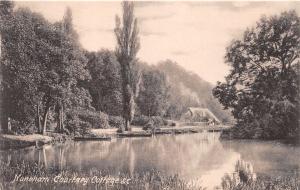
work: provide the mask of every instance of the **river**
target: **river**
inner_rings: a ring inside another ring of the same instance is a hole
[[[197,180],[202,186],[210,188],[220,185],[222,179],[226,173],[233,173],[238,162],[246,163],[254,174],[264,174],[274,176],[282,176],[289,175],[293,173],[299,173],[300,167],[300,145],[285,144],[275,141],[259,141],[249,140],[219,141],[219,133],[199,133],[197,134],[170,135],[147,138],[133,138],[115,139],[110,142],[97,142],[93,141],[77,142],[67,142],[62,144],[46,145],[38,149],[33,147],[24,149],[2,151],[1,156],[8,164],[13,165],[24,160],[24,162],[36,162],[45,164],[48,167],[57,167],[61,169],[71,168],[78,171],[85,169],[95,168],[99,170],[110,170],[112,174],[116,174],[120,171],[132,174],[136,172],[139,173],[154,169],[159,171],[166,175],[171,175],[178,174],[183,178],[189,180]]]

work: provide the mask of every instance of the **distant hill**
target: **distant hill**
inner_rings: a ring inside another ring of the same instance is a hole
[[[159,70],[163,72],[167,75],[168,81],[170,84],[171,95],[170,100],[172,105],[169,111],[170,115],[178,118],[181,113],[185,111],[186,107],[202,107],[207,108],[213,112],[221,121],[226,122],[232,122],[233,118],[229,110],[223,110],[222,105],[213,97],[212,93],[213,85],[200,77],[196,74],[188,71],[174,62],[167,60],[168,61],[161,62],[156,66]],[[172,109],[177,110],[178,113],[175,113]],[[178,105],[182,103],[184,105]]]

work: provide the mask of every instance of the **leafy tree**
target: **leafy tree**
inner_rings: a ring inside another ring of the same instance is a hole
[[[255,27],[246,30],[242,39],[233,41],[227,49],[225,60],[232,68],[231,72],[226,78],[226,83],[218,83],[213,92],[226,109],[231,109],[234,116],[237,120],[236,136],[244,138],[283,138],[295,133],[299,128],[299,99],[296,98],[299,93],[299,75],[296,74],[295,65],[299,64],[300,38],[300,20],[295,11],[283,12],[280,16],[262,17]]]
[[[164,116],[168,107],[168,96],[169,88],[165,74],[154,68],[148,68],[148,69],[142,71],[142,83],[139,95],[137,99],[137,105],[141,114],[143,115],[152,116]]]
[[[5,114],[3,111],[3,88],[2,90],[3,73],[2,62],[4,62],[4,60],[2,55],[3,49],[4,51],[3,45],[2,45],[5,38],[2,38],[2,35],[7,32],[12,25],[11,24],[12,19],[13,15],[13,10],[14,4],[12,1],[8,1],[4,0],[6,1],[0,1],[0,57],[1,61],[0,62],[1,64],[0,77],[0,120],[1,120],[0,124],[0,128],[5,132],[7,131],[7,122]]]
[[[0,30],[2,35],[11,25],[10,21],[11,21],[13,14],[14,2],[9,0],[4,0],[0,1]],[[0,39],[1,41],[0,46],[2,43],[1,36],[0,34]],[[0,54],[1,56],[1,52],[0,50]],[[1,45],[0,47],[2,47]]]
[[[0,10],[1,20],[6,16],[8,16],[12,14],[14,5],[14,2],[9,0],[2,0],[0,3],[1,7],[0,5]]]
[[[22,8],[13,13],[12,26],[8,31],[3,33],[3,46],[4,52],[2,58],[4,61],[2,66],[3,70],[3,93],[5,120],[9,117],[20,126],[32,130],[35,123],[39,132],[44,134],[48,121],[48,116],[56,109],[58,113],[58,121],[60,129],[64,119],[63,108],[67,110],[75,106],[81,105],[85,102],[85,106],[89,107],[88,102],[90,101],[88,92],[83,88],[77,85],[78,81],[84,80],[90,76],[85,68],[86,64],[86,59],[82,50],[76,38],[76,34],[70,26],[70,11],[67,15],[62,23],[51,24],[40,15],[32,12],[28,9]],[[78,95],[82,100],[78,102]]]
[[[117,116],[122,115],[122,93],[121,80],[120,66],[114,53],[108,50],[103,50],[98,52],[93,52],[87,53],[88,63],[87,67],[91,75],[91,79],[87,83],[88,88],[93,100],[92,104],[97,111],[101,111],[109,114]]]
[[[50,48],[52,46],[46,46],[49,35],[46,35],[51,31],[51,26],[41,15],[33,13],[27,9],[20,9],[13,13],[13,18],[11,21],[12,25],[7,31],[2,34],[3,40],[3,53],[2,57],[3,63],[2,67],[3,71],[3,111],[5,116],[4,121],[9,117],[19,123],[19,126],[23,126],[23,128],[28,128],[33,125],[34,127],[35,120],[34,116],[37,102],[41,101],[43,94],[40,90],[42,80],[44,76],[43,68],[49,61],[49,57],[54,50]]]
[[[11,23],[10,22],[13,15],[14,2],[9,0],[3,0],[1,1],[0,2],[0,28],[1,34],[5,32],[11,25]],[[1,36],[0,34],[0,38],[1,40]]]
[[[51,56],[49,64],[44,71],[46,75],[43,82],[43,90],[45,94],[44,101],[45,106],[43,120],[43,133],[46,129],[47,117],[51,108],[55,108],[58,118],[58,131],[63,132],[64,130],[65,112],[78,106],[83,106],[82,102],[86,102],[85,107],[90,108],[90,98],[87,90],[79,86],[78,87],[78,82],[88,79],[90,77],[87,69],[86,68],[87,61],[84,52],[79,43],[77,35],[72,24],[72,14],[71,9],[67,8],[62,22],[54,24],[54,30],[58,36],[54,38],[57,51]],[[76,95],[84,99],[76,103],[73,99],[77,99]],[[83,95],[87,95],[84,98]]]
[[[72,18],[72,12],[70,8],[67,8],[64,16],[62,22],[58,24],[58,29],[60,29],[62,33],[61,42],[61,53],[60,57],[61,59],[57,68],[57,72],[60,78],[59,83],[58,91],[59,91],[56,103],[58,119],[58,131],[64,131],[64,110],[72,109],[75,106],[82,106],[82,104],[74,105],[69,101],[78,95],[86,101],[87,104],[84,106],[91,107],[90,103],[87,103],[90,99],[89,95],[86,89],[78,85],[78,82],[89,79],[90,77],[88,70],[86,69],[87,61],[84,51],[79,42],[78,35],[73,27]],[[82,97],[85,93],[86,97]]]
[[[117,15],[116,22],[115,33],[118,45],[116,51],[116,55],[121,66],[122,85],[123,105],[123,117],[125,120],[125,130],[131,130],[130,123],[133,118],[135,107],[135,101],[134,103],[135,94],[133,90],[133,86],[131,82],[132,80],[132,65],[136,58],[135,58],[140,46],[138,34],[137,20],[134,16],[134,7],[133,2],[126,1],[122,2],[123,10],[122,26],[121,21]]]

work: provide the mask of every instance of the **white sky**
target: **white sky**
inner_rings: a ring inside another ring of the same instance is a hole
[[[188,70],[196,73],[204,79],[214,84],[218,81],[223,81],[225,76],[228,72],[229,68],[224,62],[225,49],[232,39],[240,37],[247,27],[253,26],[262,14],[268,15],[277,14],[286,10],[295,9],[300,16],[300,2],[198,2],[194,1],[188,2],[159,2],[136,2],[135,14],[139,21],[141,43],[141,47],[138,56],[141,60],[153,64],[163,60],[170,59],[175,61]],[[31,10],[42,13],[45,17],[51,21],[57,21],[62,19],[65,9],[68,6],[72,9],[75,28],[79,34],[80,40],[84,48],[88,50],[99,50],[103,48],[114,49],[116,44],[113,31],[115,24],[115,15],[121,13],[121,7],[120,2],[104,2],[94,1],[90,2],[70,1],[62,2],[64,1],[52,2],[39,1],[30,2],[18,2],[16,6],[23,6],[30,7]]]

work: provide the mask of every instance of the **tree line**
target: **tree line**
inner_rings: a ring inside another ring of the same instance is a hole
[[[132,2],[122,2],[123,12],[122,18],[117,17],[114,31],[117,41],[115,51],[105,49],[95,52],[91,52],[83,49],[79,41],[79,37],[74,28],[71,8],[67,8],[61,21],[51,23],[40,14],[33,12],[27,8],[21,8],[15,9],[13,1],[0,1],[1,51],[1,127],[3,132],[30,133],[37,132],[43,134],[49,129],[64,133],[82,133],[91,128],[118,127],[122,131],[131,129],[130,123],[142,123],[138,120],[153,117],[174,119],[178,119],[188,106],[204,106],[178,88],[177,79],[172,78],[168,70],[174,68],[183,74],[187,72],[172,61],[166,61],[156,66],[150,66],[136,57],[140,47],[137,20],[134,16],[134,6]],[[222,113],[219,106],[215,112]],[[200,81],[199,86],[205,86]],[[197,84],[190,88],[197,88]],[[211,89],[204,87],[204,91]],[[207,96],[207,100],[213,96]],[[179,98],[181,101],[179,106],[178,102]]]

